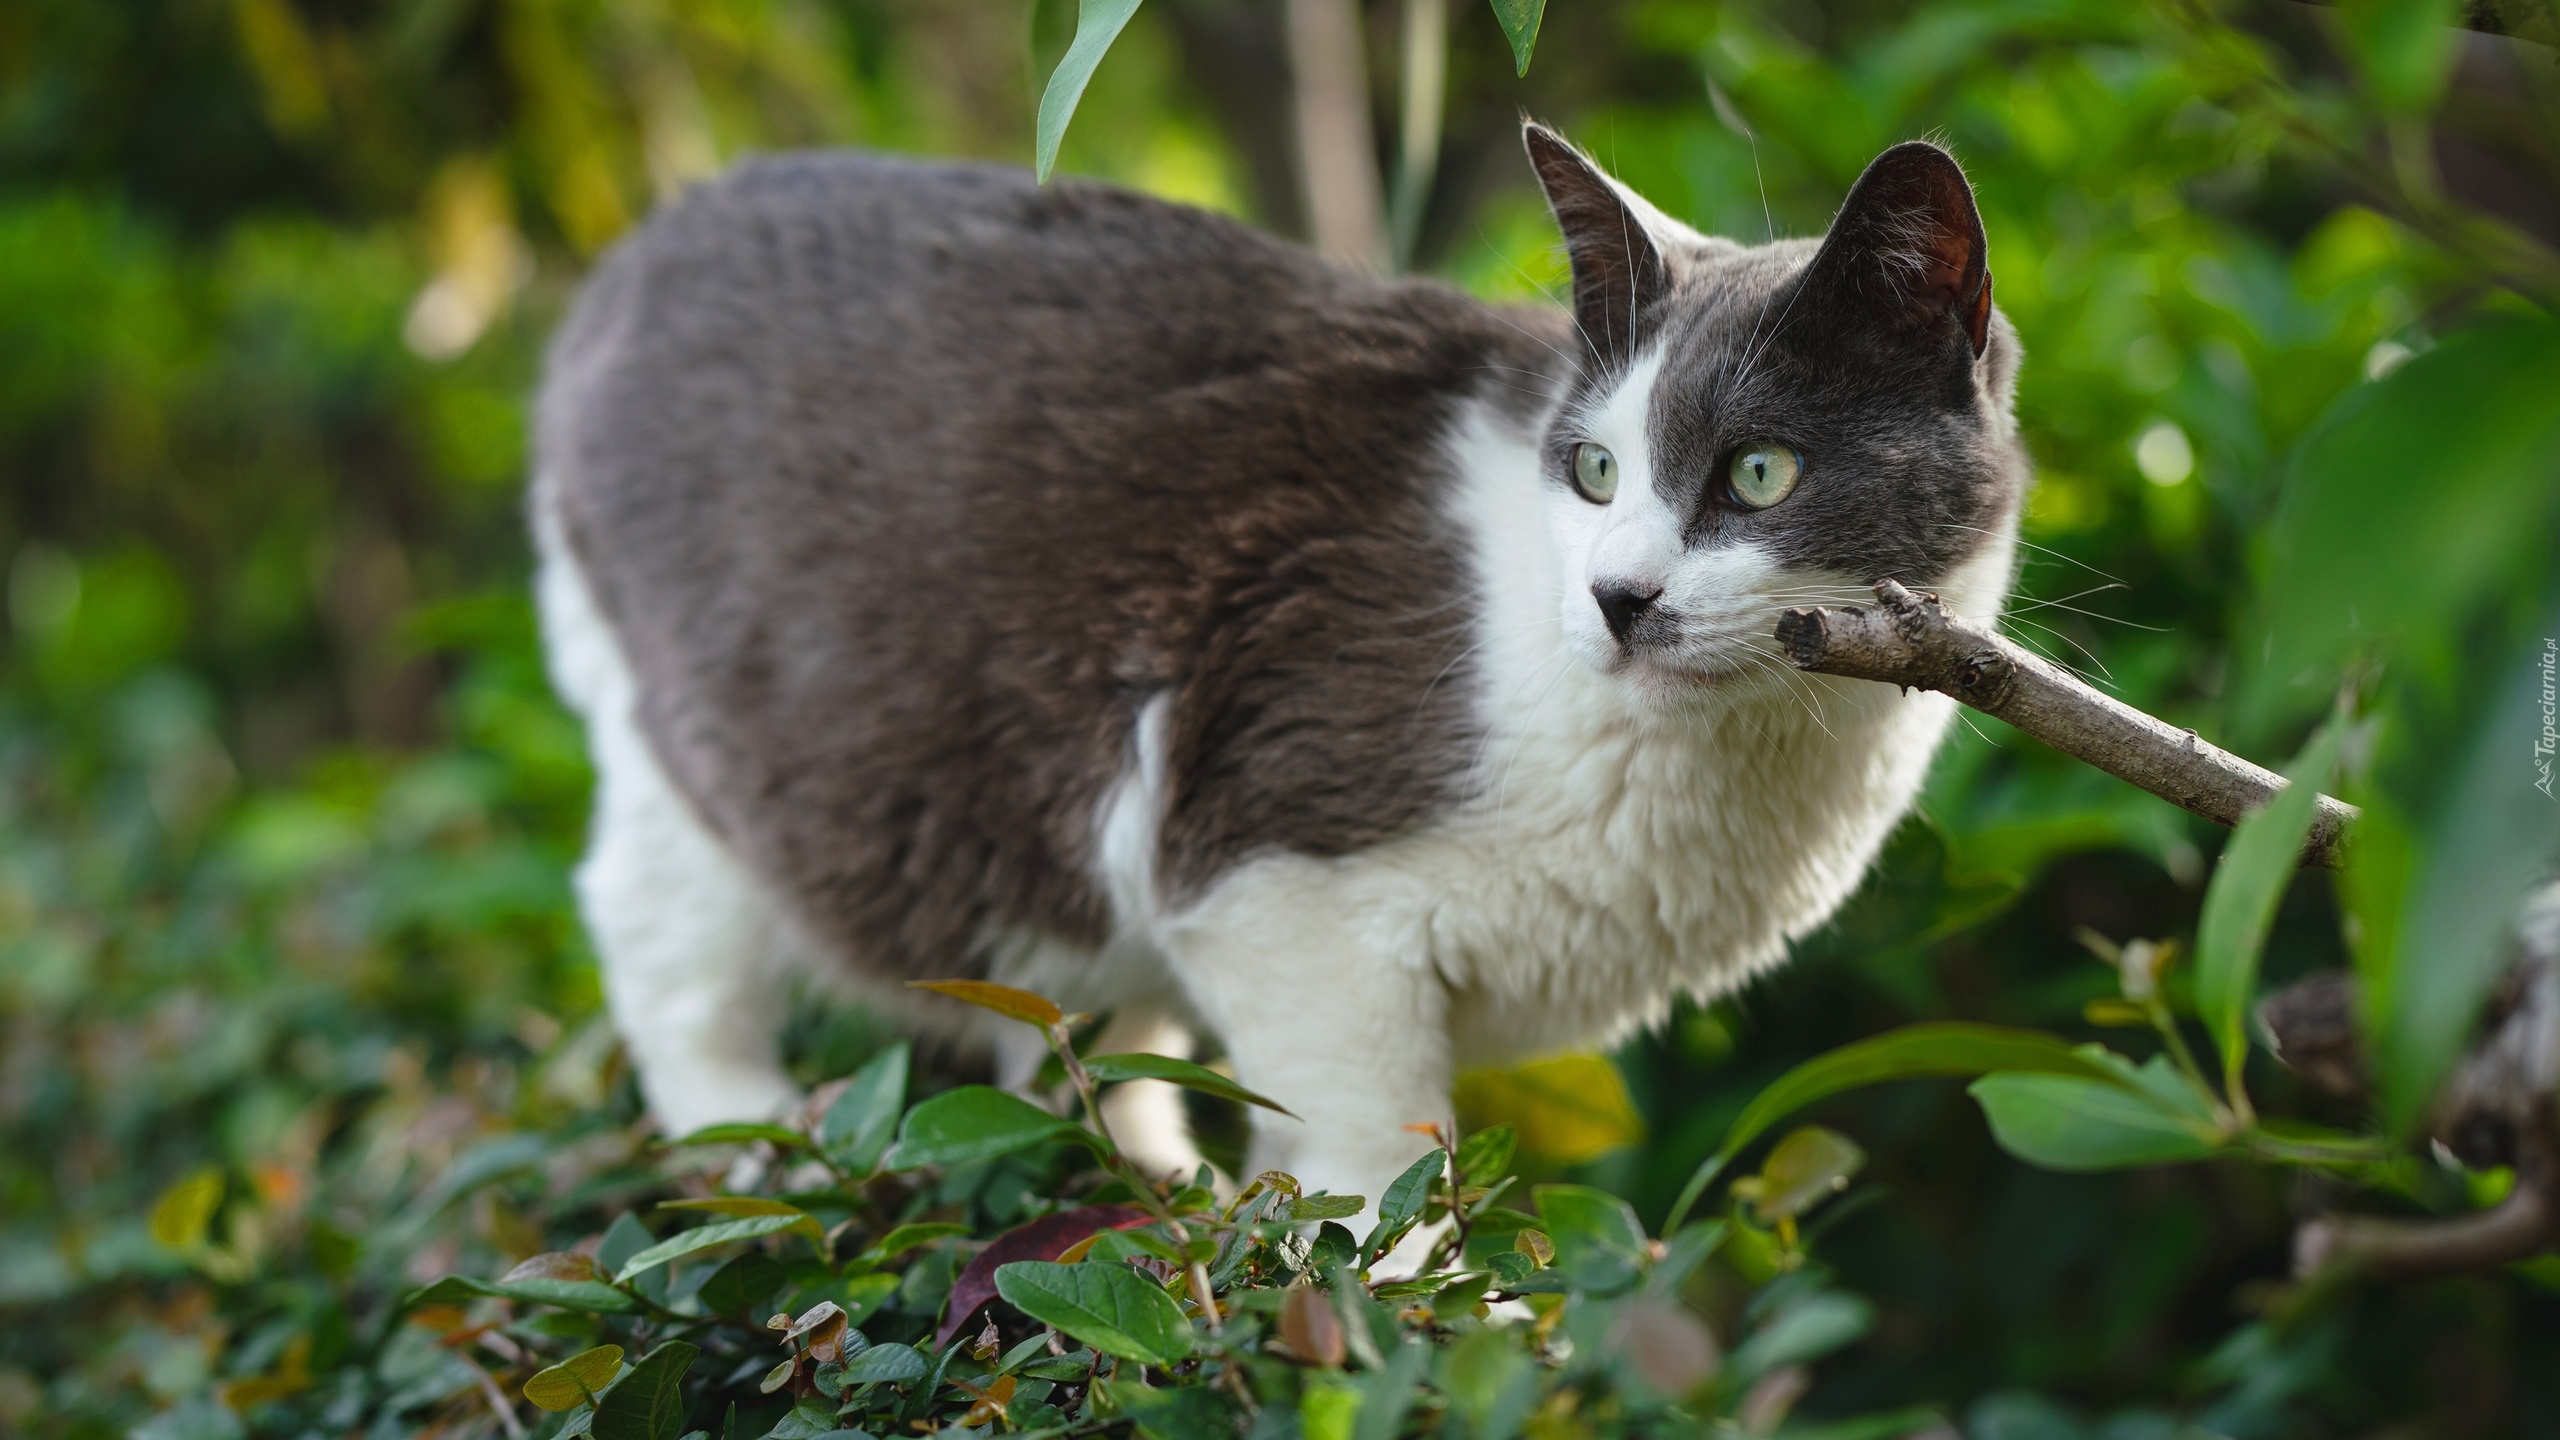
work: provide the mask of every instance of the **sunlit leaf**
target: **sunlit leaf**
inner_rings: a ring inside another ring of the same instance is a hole
[[[154,1204],[148,1223],[153,1240],[172,1249],[188,1250],[202,1244],[224,1193],[224,1177],[221,1168],[209,1165],[198,1168],[168,1188]]]
[[[1065,1014],[1055,1003],[1033,992],[990,982],[965,980],[909,981],[910,988],[932,991],[1043,1029],[1061,1023]]]
[[[619,1372],[625,1351],[619,1345],[605,1344],[579,1353],[528,1378],[521,1389],[526,1399],[545,1411],[557,1411],[573,1409],[610,1384]]]
[[[1506,1069],[1477,1069],[1461,1073],[1453,1090],[1459,1111],[1471,1121],[1488,1127],[1504,1123],[1514,1126],[1519,1153],[1558,1166],[1585,1163],[1611,1150],[1641,1142],[1644,1125],[1614,1064],[1603,1056],[1583,1054],[1553,1057]]]
[[[1758,1177],[1757,1193],[1751,1198],[1755,1213],[1763,1223],[1799,1216],[1823,1199],[1842,1190],[1865,1163],[1865,1152],[1846,1136],[1821,1126],[1807,1126],[1793,1132],[1772,1149]]]

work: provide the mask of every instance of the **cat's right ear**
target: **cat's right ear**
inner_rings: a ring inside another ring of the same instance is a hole
[[[1669,270],[1651,225],[1662,223],[1649,206],[1622,187],[1561,135],[1535,122],[1523,123],[1527,153],[1563,235],[1571,265],[1573,314],[1589,355],[1604,371],[1631,363],[1648,310],[1670,288]]]

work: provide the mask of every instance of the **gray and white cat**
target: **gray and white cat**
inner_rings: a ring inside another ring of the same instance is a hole
[[[1092,184],[843,153],[749,163],[655,218],[601,265],[550,354],[534,501],[546,635],[557,684],[588,723],[599,777],[592,839],[576,883],[650,1107],[671,1128],[778,1113],[797,1099],[775,1056],[787,977],[816,975],[917,1026],[993,1046],[1008,1081],[1031,1074],[1030,1033],[897,982],[987,976],[1116,1018],[1113,1045],[1173,1050],[1212,1032],[1243,1079],[1300,1118],[1258,1114],[1253,1164],[1369,1196],[1427,1144],[1405,1126],[1447,1117],[1453,1068],[1607,1041],[1768,968],[1843,901],[1915,793],[1951,712],[1943,697],[1794,673],[1775,657],[1771,626],[1785,607],[1856,599],[1887,574],[1988,619],[2005,597],[2027,466],[2013,426],[2014,334],[1992,305],[1980,218],[1958,165],[1924,142],[1891,148],[1858,181],[1825,239],[1743,247],[1670,221],[1547,129],[1525,137],[1572,259],[1573,313],[1493,308],[1438,284],[1354,276],[1229,220]],[[1168,1096],[1133,1091],[1117,1116],[1151,1164],[1186,1168],[1196,1158]]]

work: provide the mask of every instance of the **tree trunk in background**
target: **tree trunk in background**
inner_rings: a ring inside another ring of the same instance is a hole
[[[1399,271],[1412,268],[1434,184],[1443,131],[1448,55],[1448,0],[1403,0],[1399,149],[1391,208],[1391,234],[1394,264]]]
[[[1388,255],[1357,0],[1287,0],[1286,16],[1300,184],[1310,236],[1318,251],[1337,263],[1375,273],[1386,271]]]

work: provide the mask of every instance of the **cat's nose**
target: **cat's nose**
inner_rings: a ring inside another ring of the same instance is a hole
[[[1659,586],[1644,588],[1618,581],[1600,581],[1591,586],[1594,599],[1612,635],[1623,645],[1628,643],[1629,635],[1639,619],[1650,609],[1662,592]]]

